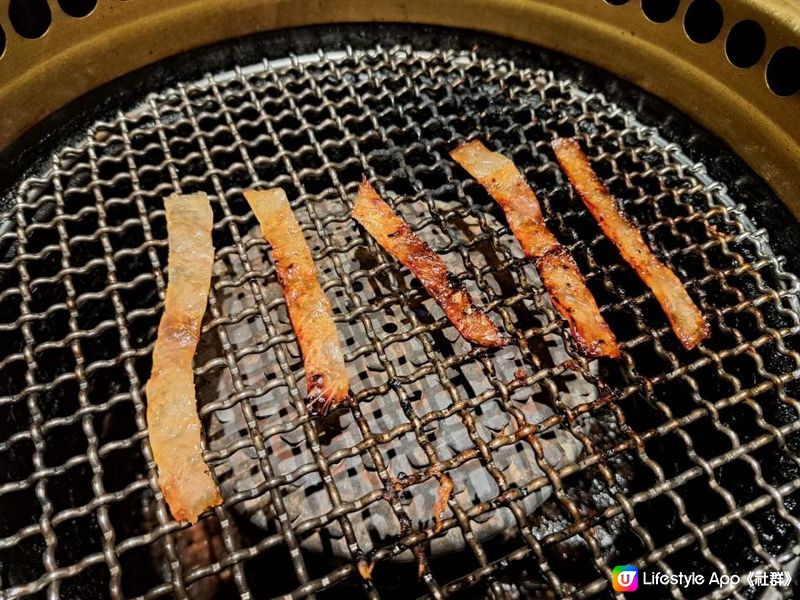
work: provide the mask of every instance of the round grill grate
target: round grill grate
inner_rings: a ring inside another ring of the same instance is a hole
[[[605,590],[613,565],[635,562],[648,569],[729,573],[785,568],[793,556],[798,474],[798,282],[722,185],[635,115],[559,74],[478,51],[376,46],[260,62],[170,88],[90,128],[84,139],[55,153],[47,170],[23,182],[0,242],[5,258],[0,266],[0,585],[9,596],[221,597],[308,596],[326,589],[377,596],[476,594],[589,594]],[[146,435],[143,390],[166,281],[166,230],[161,198],[175,191],[209,193],[215,213],[216,269],[196,372],[210,460],[225,495],[226,503],[193,529],[171,522],[158,489]],[[552,231],[570,248],[624,349],[621,362],[587,363],[573,348],[493,201],[446,156],[458,142],[476,135],[512,157],[538,190]],[[256,185],[284,187],[306,234],[341,332],[357,407],[316,423],[303,416],[303,368],[268,252],[240,190]],[[594,151],[593,164],[657,251],[677,270],[712,321],[713,336],[695,352],[682,351],[652,296],[622,262],[573,195],[546,145],[556,135],[580,135]],[[364,172],[515,337],[510,348],[489,352],[466,345],[415,282],[349,219],[350,201]],[[437,532],[431,516],[442,472],[456,483],[443,532]],[[694,596],[716,588],[673,589]]]

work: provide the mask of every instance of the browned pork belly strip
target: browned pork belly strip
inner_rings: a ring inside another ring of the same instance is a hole
[[[509,337],[500,332],[484,312],[473,304],[471,299],[459,280],[451,274],[442,259],[422,240],[412,230],[380,197],[368,181],[364,180],[360,186],[353,208],[353,216],[377,241],[385,250],[409,269],[444,311],[447,317],[465,339],[473,343],[484,346],[506,346]]]
[[[655,257],[644,240],[640,232],[626,217],[603,183],[597,177],[576,139],[555,139],[551,145],[563,170],[604,233],[615,245],[624,259],[637,273],[646,285],[650,288],[666,314],[678,339],[686,349],[692,349],[709,335],[709,327],[702,314],[674,272]]]
[[[453,159],[481,184],[504,211],[510,228],[527,256],[533,259],[538,272],[556,310],[568,321],[572,337],[581,352],[590,357],[619,357],[620,351],[614,335],[603,317],[576,264],[566,248],[561,245],[547,227],[542,214],[538,199],[522,174],[510,159],[489,149],[478,139],[457,148],[450,153]]]
[[[222,499],[202,455],[201,439],[202,427],[197,411],[194,382],[193,361],[209,291],[214,253],[211,234],[213,218],[207,195],[201,193],[182,196],[174,194],[165,200],[168,235],[168,281],[165,304],[154,349],[151,378],[147,384],[147,418],[150,443],[158,472],[158,481],[173,517],[180,521],[196,522],[202,512],[221,503]]]
[[[246,190],[244,195],[260,224],[263,235],[271,245],[277,275],[286,299],[289,316],[302,353],[307,385],[307,408],[312,415],[324,415],[347,399],[349,394],[349,383],[342,350],[330,303],[320,287],[314,262],[300,226],[295,218],[283,189],[275,188],[267,190]]]

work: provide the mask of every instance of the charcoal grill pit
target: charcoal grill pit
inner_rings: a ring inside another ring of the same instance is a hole
[[[640,92],[615,80],[608,99],[572,60],[505,43],[500,53],[488,38],[450,31],[437,47],[436,31],[412,45],[386,43],[402,28],[385,28],[381,40],[270,60],[222,64],[200,80],[177,83],[99,121],[55,151],[50,164],[15,185],[16,203],[0,239],[0,588],[7,597],[254,597],[358,594],[371,597],[606,594],[612,566],[631,563],[657,570],[733,573],[786,568],[796,554],[798,468],[799,282],[725,185],[619,97]],[[215,278],[195,369],[210,461],[226,500],[193,530],[169,520],[146,439],[144,384],[168,275],[163,198],[173,192],[208,192],[215,210]],[[577,353],[492,200],[447,157],[454,145],[477,135],[513,158],[538,191],[551,228],[573,254],[623,348],[622,361],[587,361]],[[357,405],[324,421],[304,416],[302,364],[264,240],[240,191],[253,185],[284,187],[306,234],[340,330]],[[593,152],[593,165],[710,317],[713,335],[694,352],[683,351],[655,301],[602,235],[556,166],[547,143],[564,135],[578,135]],[[363,172],[462,278],[475,298],[500,318],[513,339],[510,348],[486,351],[466,344],[416,282],[352,223],[348,209]],[[436,534],[431,514],[441,472],[457,483],[443,532]],[[678,590],[672,594],[751,597],[747,588]],[[371,583],[359,576],[359,566],[374,563]],[[422,552],[423,577],[415,579]]]

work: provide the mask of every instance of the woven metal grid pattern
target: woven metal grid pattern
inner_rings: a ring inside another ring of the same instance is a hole
[[[5,596],[85,597],[88,589],[113,597],[305,597],[338,592],[369,597],[473,593],[584,595],[606,591],[614,564],[733,573],[780,568],[792,560],[798,487],[798,283],[720,185],[630,114],[552,74],[465,52],[424,52],[398,47],[300,57],[255,65],[151,95],[138,109],[91,128],[84,143],[57,153],[46,175],[24,181],[8,227],[0,235],[0,462],[0,583]],[[171,521],[160,493],[146,435],[144,385],[165,288],[166,236],[162,196],[200,190],[212,196],[217,264],[195,373],[208,441],[207,456],[225,493],[225,503],[192,529]],[[446,155],[461,140],[478,135],[514,158],[540,193],[550,226],[572,252],[624,349],[620,363],[589,364],[572,348],[531,267],[523,260],[498,208]],[[303,411],[303,368],[268,253],[240,190],[252,186],[285,188],[309,241],[343,337],[356,405],[338,414],[338,423],[312,423]],[[593,151],[592,163],[665,260],[674,267],[710,318],[713,334],[696,352],[683,352],[654,300],[601,235],[555,165],[546,143],[557,135],[579,135]],[[366,174],[514,337],[511,349],[489,352],[465,344],[408,274],[353,225],[348,208],[362,174]],[[473,497],[457,486],[441,532],[428,517],[442,476],[468,470],[488,497]],[[739,596],[744,589],[694,590]],[[436,555],[460,547],[455,561]],[[411,458],[398,468],[398,446]],[[512,470],[515,459],[532,467]],[[372,566],[372,582],[360,574]]]

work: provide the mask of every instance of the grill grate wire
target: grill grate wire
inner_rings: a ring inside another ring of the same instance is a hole
[[[548,71],[520,68],[513,61],[448,50],[425,52],[399,45],[266,61],[148,96],[141,107],[90,128],[84,143],[59,151],[45,174],[24,181],[0,245],[9,255],[0,265],[0,422],[0,461],[9,465],[0,484],[0,586],[5,596],[73,597],[89,588],[116,598],[201,597],[204,592],[247,598],[284,594],[292,598],[323,596],[331,585],[370,597],[393,597],[416,569],[397,559],[421,559],[423,577],[413,593],[444,597],[480,589],[503,598],[515,584],[533,593],[582,596],[606,592],[613,565],[635,561],[669,573],[688,566],[725,573],[784,569],[792,559],[800,465],[797,452],[798,282],[723,187],[634,116]],[[165,288],[166,238],[162,196],[198,190],[212,196],[218,265],[202,335],[217,351],[195,362],[198,382],[229,378],[231,393],[215,397],[198,384],[207,432],[230,411],[238,411],[239,437],[209,437],[206,455],[222,484],[233,478],[228,464],[248,453],[259,485],[226,493],[226,503],[193,530],[171,521],[159,489],[146,435],[144,385]],[[309,238],[339,325],[361,333],[345,340],[356,400],[345,417],[361,434],[356,444],[330,449],[336,428],[304,417],[302,370],[282,299],[241,190],[253,186],[284,186]],[[539,191],[549,223],[577,260],[625,351],[620,364],[591,365],[573,349],[531,269],[487,196],[446,158],[454,143],[477,134],[513,157]],[[578,134],[596,151],[592,163],[711,317],[714,335],[697,352],[680,349],[656,305],[585,214],[552,160],[546,143],[555,136]],[[463,344],[406,273],[352,225],[347,213],[363,172],[453,266],[514,339],[513,353],[498,355]],[[463,547],[455,566],[433,551],[434,522],[418,523],[408,496],[469,464],[477,464],[494,496],[477,502],[451,499],[443,530],[459,532]],[[497,456],[525,444],[540,473],[525,481],[512,481]],[[363,513],[381,505],[394,521],[391,535],[365,545]],[[321,559],[308,539],[332,527],[342,533],[344,556]],[[406,442],[419,446],[426,464],[410,474],[399,473],[390,449]],[[368,463],[374,485],[363,496],[351,498],[340,471]],[[449,418],[462,426],[467,446],[445,454],[436,433]],[[580,442],[579,458],[554,464],[547,432]],[[590,401],[574,404],[564,399],[563,380],[581,377],[597,391]],[[314,487],[330,510],[297,514],[294,490]],[[502,542],[485,535],[475,523],[503,511],[513,523]],[[275,377],[255,388],[243,363],[249,357],[276,365]],[[728,589],[671,589],[675,596],[749,597],[742,585]],[[402,413],[388,431],[371,408],[383,396]],[[445,405],[425,411],[418,385],[435,380]],[[309,461],[288,469],[277,462],[276,446],[290,453],[299,443]],[[257,322],[265,337],[245,347],[235,337],[242,322]],[[251,501],[267,508],[270,523],[260,530],[241,507]],[[541,397],[551,411],[533,422],[520,395]],[[489,403],[498,406],[509,426],[494,432],[484,428]],[[258,399],[283,396],[285,412],[265,419]],[[544,489],[553,493],[532,515],[524,499]],[[248,298],[247,308],[232,314],[227,300],[234,293]],[[359,577],[359,566],[375,562],[373,583]],[[365,250],[371,258],[354,270],[352,255]],[[560,348],[565,359],[556,363],[542,345]],[[264,582],[264,568],[282,575]]]

